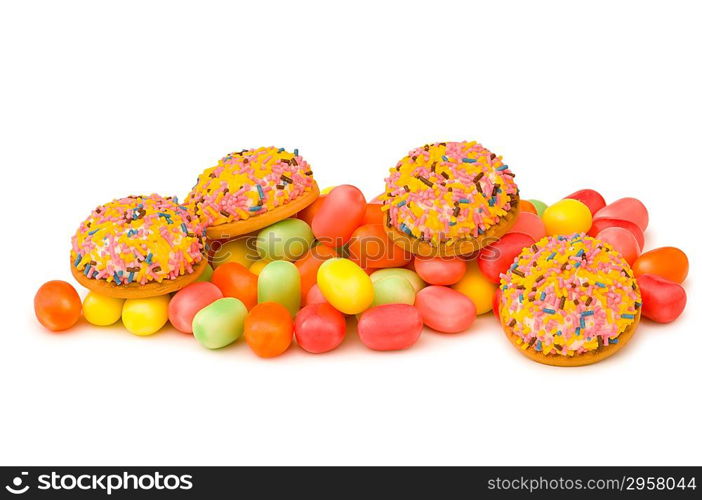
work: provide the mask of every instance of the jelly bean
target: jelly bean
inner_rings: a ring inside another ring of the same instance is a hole
[[[192,333],[192,322],[196,313],[216,300],[223,298],[222,292],[215,284],[204,282],[197,282],[189,285],[178,291],[172,298],[169,304],[168,311],[168,317],[171,324],[178,330],[184,333]]]
[[[318,271],[317,283],[325,298],[333,307],[346,314],[357,314],[367,309],[373,301],[373,287],[370,277],[356,264],[350,260],[343,258],[332,258],[323,262]]]
[[[363,268],[378,268],[401,267],[409,263],[412,259],[412,254],[396,245],[392,243],[382,225],[378,224],[369,224],[360,226],[354,230],[348,244],[348,257]]]
[[[369,276],[373,282],[393,276],[398,276],[404,278],[411,283],[416,292],[417,292],[426,286],[426,283],[420,278],[416,272],[409,269],[401,268],[388,268],[375,271]]]
[[[343,315],[327,303],[309,305],[300,310],[295,319],[294,333],[298,344],[305,351],[316,354],[331,351],[340,345],[344,341],[346,330],[346,323]]]
[[[65,281],[57,280],[45,282],[35,294],[34,305],[35,314],[39,322],[46,328],[53,331],[60,331],[65,330],[73,326],[79,320],[81,313],[81,301],[79,296],[74,287]]]
[[[228,262],[216,268],[210,281],[220,289],[224,297],[232,297],[241,300],[249,310],[256,305],[258,297],[257,284],[259,277],[252,273],[245,267],[239,263],[235,262]]]
[[[151,335],[159,331],[168,322],[168,307],[170,298],[169,294],[155,297],[144,298],[126,299],[123,305],[122,312],[122,321],[127,330],[131,333],[140,336],[146,336]]]
[[[261,258],[272,260],[285,260],[294,261],[302,257],[310,248],[314,239],[310,226],[305,221],[298,219],[292,218],[279,221],[261,230],[258,234],[256,241],[256,248]]]
[[[372,224],[377,224],[384,225],[386,220],[386,214],[382,210],[382,203],[375,203],[371,202],[367,204],[365,213],[361,225]]]
[[[327,186],[320,191],[320,195],[325,196],[329,194],[330,192],[336,188],[336,186]]]
[[[119,321],[121,317],[124,300],[101,295],[91,290],[86,296],[83,302],[83,313],[86,320],[90,323],[97,326],[109,326]]]
[[[519,202],[519,213],[524,213],[524,212],[528,213],[537,214],[538,213],[536,207],[529,201],[520,199]]]
[[[415,305],[421,315],[425,325],[439,332],[446,333],[454,333],[461,332],[469,328],[475,320],[477,312],[474,304],[469,298],[451,288],[431,285],[421,290],[416,296]]]
[[[521,233],[530,236],[534,241],[538,241],[546,236],[546,228],[544,222],[539,216],[533,213],[524,212],[520,212],[517,216],[515,223],[509,231],[511,233]]]
[[[211,279],[213,273],[213,269],[211,265],[207,263],[206,262],[204,271],[201,274],[196,281],[199,282],[209,282]]]
[[[328,303],[317,284],[314,284],[307,293],[304,301],[305,305],[309,305],[321,303]]]
[[[546,229],[547,235],[569,235],[575,233],[585,233],[590,229],[592,222],[592,215],[589,208],[583,203],[577,200],[571,199],[563,199],[548,207],[544,212],[543,219]]]
[[[321,207],[327,195],[320,195],[314,202],[304,209],[297,214],[298,218],[304,221],[311,226],[314,217]]]
[[[228,262],[235,262],[240,264],[247,268],[256,260],[259,258],[255,245],[255,237],[251,236],[245,236],[227,241],[222,241],[216,240],[210,243],[209,245],[212,256],[210,260],[214,269]]]
[[[494,315],[499,322],[501,322],[499,309],[500,307],[502,293],[500,288],[497,286],[494,293],[492,303],[492,310]]]
[[[349,185],[342,185],[333,189],[327,196],[324,202],[312,221],[312,230],[316,238],[323,244],[332,248],[337,248],[345,244],[350,238],[353,232],[361,223],[364,217],[366,209],[366,201],[361,191],[356,187]]]
[[[687,299],[685,290],[680,284],[652,274],[644,274],[637,277],[642,299],[642,315],[647,318],[656,322],[663,323],[668,323],[673,321],[681,315],[686,305]]]
[[[312,286],[316,283],[318,270],[324,261],[337,256],[337,251],[324,245],[316,245],[304,256],[295,263],[300,275],[302,296],[306,296]]]
[[[412,346],[419,338],[423,328],[422,317],[417,308],[406,304],[387,304],[372,308],[363,313],[359,319],[357,328],[360,340],[370,349],[382,351],[407,349]]]
[[[374,297],[371,307],[375,307],[383,304],[402,303],[412,305],[414,304],[416,292],[413,286],[407,279],[397,276],[393,276],[378,280],[372,282]]]
[[[688,275],[689,263],[687,255],[681,250],[675,247],[661,247],[644,253],[636,260],[632,267],[634,274],[638,276],[645,274],[653,274],[677,283],[683,283]]]
[[[245,319],[244,326],[244,337],[247,343],[254,353],[263,358],[279,356],[287,350],[292,342],[293,336],[293,320],[291,314],[285,306],[275,302],[262,302],[253,308]]]
[[[596,191],[591,189],[584,189],[575,192],[565,197],[565,199],[574,199],[579,201],[586,205],[593,216],[601,209],[606,206],[606,202],[602,195]]]
[[[301,285],[300,274],[297,267],[292,263],[287,261],[277,260],[268,264],[260,273],[258,280],[258,299],[260,303],[269,302],[275,302],[285,307],[288,311],[291,317],[294,317],[300,307],[301,299]]]
[[[249,271],[257,276],[259,275],[261,271],[267,264],[271,262],[271,260],[267,259],[259,259],[252,263],[250,268],[249,266]]]
[[[542,217],[544,212],[548,206],[547,204],[539,200],[533,199],[529,199],[531,200],[528,200],[535,208],[539,217]]]
[[[640,248],[644,249],[645,240],[643,232],[637,225],[632,222],[623,220],[604,218],[598,218],[593,221],[592,226],[588,234],[589,235],[594,237],[607,227],[620,227],[631,232],[637,240]]]
[[[625,220],[636,224],[643,232],[647,228],[649,219],[648,212],[645,206],[640,200],[630,197],[622,198],[604,207],[597,212],[595,219],[612,219]]]
[[[607,227],[597,234],[596,238],[610,244],[615,250],[619,252],[630,265],[637,259],[641,252],[639,245],[634,235],[629,231],[625,229],[617,227]]]
[[[481,315],[491,310],[493,295],[498,286],[484,275],[480,270],[477,261],[473,260],[468,263],[465,274],[458,283],[454,284],[452,288],[469,298],[473,303],[476,309],[476,314]]]
[[[466,269],[466,261],[460,258],[456,257],[451,258],[447,257],[416,257],[414,261],[414,266],[417,273],[425,282],[434,285],[451,285],[456,283],[464,276]]]
[[[508,233],[496,242],[480,250],[477,261],[480,270],[486,278],[495,283],[499,283],[500,279],[500,274],[505,273],[512,264],[514,260],[524,248],[532,245],[535,243],[534,239],[527,235],[520,233]]]
[[[202,346],[211,349],[218,349],[231,344],[241,336],[244,330],[244,322],[247,315],[247,309],[243,302],[236,298],[226,297],[213,302],[196,313],[192,322],[193,335]]]

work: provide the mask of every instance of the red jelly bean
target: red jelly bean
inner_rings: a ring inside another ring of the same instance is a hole
[[[631,232],[635,237],[641,249],[645,248],[644,247],[645,240],[643,232],[637,225],[630,221],[615,219],[604,218],[594,220],[590,229],[587,234],[594,237],[605,228],[610,227],[621,227]]]
[[[366,201],[361,191],[356,187],[349,185],[342,185],[334,188],[326,197],[320,208],[313,218],[311,226],[314,236],[323,244],[332,248],[337,248],[342,246],[350,239],[353,232],[362,222],[366,211]]]
[[[317,245],[312,248],[300,259],[295,262],[295,265],[298,269],[300,276],[302,297],[306,297],[310,289],[317,281],[317,272],[322,263],[328,259],[338,256],[336,250],[324,245]]]
[[[648,212],[644,204],[639,199],[629,197],[622,198],[606,206],[598,211],[594,218],[599,220],[600,218],[626,220],[635,224],[644,232],[647,228],[649,220]]]
[[[645,274],[637,277],[642,299],[642,315],[647,318],[656,322],[663,323],[668,323],[673,321],[678,318],[683,311],[687,300],[685,291],[681,285],[677,283],[655,275]]]
[[[536,241],[531,237],[521,233],[508,233],[499,240],[491,245],[480,250],[478,258],[478,265],[482,273],[491,281],[495,283],[499,283],[501,273],[505,273],[518,255],[526,247],[533,245]]]
[[[500,287],[498,287],[495,291],[492,304],[493,312],[498,321],[500,321],[499,307],[500,305],[502,292]]]
[[[348,258],[363,268],[374,269],[392,267],[402,267],[408,264],[412,258],[412,254],[391,242],[382,225],[378,224],[369,224],[361,226],[354,230],[348,244]]]
[[[613,248],[619,252],[630,265],[639,257],[641,251],[635,236],[628,230],[618,227],[608,227],[598,233],[596,237],[600,240],[610,244]]]
[[[314,284],[310,289],[307,294],[305,298],[304,304],[309,305],[323,303],[329,303],[323,295],[317,284]]]
[[[536,214],[528,212],[519,212],[515,224],[509,231],[509,233],[521,233],[530,236],[534,241],[538,241],[546,236],[546,228],[542,219]]]
[[[686,278],[689,270],[689,262],[686,254],[681,250],[675,247],[662,247],[643,253],[635,262],[632,267],[634,274],[637,276],[645,274],[653,274],[678,283],[682,283]]]
[[[593,216],[601,209],[606,206],[606,202],[602,195],[596,191],[591,189],[584,189],[575,192],[563,198],[578,200],[587,206]]]
[[[344,315],[327,303],[308,305],[299,311],[295,319],[295,337],[299,345],[305,350],[312,353],[323,353],[335,349],[344,339],[346,331],[346,324]]]
[[[249,311],[257,304],[258,294],[258,276],[250,272],[247,268],[240,264],[235,262],[228,262],[216,268],[211,278],[211,282],[221,290],[224,297],[231,297],[236,298],[242,301]]]
[[[416,257],[414,261],[414,268],[418,275],[426,282],[433,285],[451,285],[456,283],[461,280],[466,271],[466,263],[463,259],[456,257],[450,258],[434,257],[430,258],[422,257]]]
[[[441,286],[428,286],[419,291],[416,296],[415,306],[420,312],[425,325],[439,332],[446,333],[454,333],[461,332],[469,328],[476,318],[476,307],[469,298],[453,289]]]
[[[371,349],[383,351],[405,349],[413,345],[418,340],[423,328],[422,316],[416,307],[406,304],[386,304],[369,309],[362,314],[358,322],[358,333],[361,341]]]
[[[184,333],[193,333],[192,322],[196,313],[213,302],[223,297],[221,290],[215,284],[208,282],[196,282],[185,287],[176,293],[170,301],[168,305],[168,318],[172,325],[178,330]]]

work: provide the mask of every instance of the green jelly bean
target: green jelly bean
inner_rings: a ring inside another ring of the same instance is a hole
[[[205,269],[196,281],[199,282],[209,282],[213,273],[213,269],[209,263],[207,263],[205,267]]]
[[[416,293],[417,292],[426,286],[426,283],[421,279],[417,273],[409,269],[403,268],[386,268],[384,269],[380,269],[374,272],[370,276],[371,280],[375,282],[376,281],[387,278],[392,276],[405,278],[413,287]]]
[[[300,275],[297,267],[293,263],[282,260],[274,260],[265,266],[260,272],[258,279],[258,302],[276,302],[284,306],[290,313],[293,318],[300,308],[301,294],[301,284]]]
[[[539,200],[532,199],[528,200],[536,209],[539,217],[542,217],[544,212],[548,206],[548,205],[541,201]]]
[[[202,346],[211,349],[216,349],[227,346],[235,341],[242,335],[244,328],[244,321],[248,313],[247,308],[239,299],[229,297],[219,299],[202,309],[194,316],[192,326],[194,336]]]
[[[311,247],[314,240],[314,236],[310,227],[306,222],[300,219],[292,218],[280,221],[269,226],[260,231],[256,239],[256,246],[258,253],[262,259],[295,261],[301,258]]]
[[[398,276],[391,276],[373,281],[374,299],[371,307],[387,304],[396,304],[400,303],[405,304],[414,305],[416,292],[413,286],[406,278]]]

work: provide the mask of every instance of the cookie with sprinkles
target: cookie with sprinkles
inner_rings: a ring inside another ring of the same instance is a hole
[[[296,150],[289,152],[283,148],[262,147],[229,154],[220,160],[216,166],[207,169],[198,177],[197,182],[185,200],[185,204],[203,222],[209,239],[227,239],[263,228],[295,214],[314,202],[320,194],[310,166]]]
[[[207,262],[203,255],[203,237],[200,223],[177,199],[153,194],[149,196],[130,196],[98,206],[81,224],[72,238],[70,257],[72,274],[81,285],[100,294],[117,298],[141,298],[162,295],[176,291],[196,280],[205,269]]]
[[[476,142],[444,142],[424,145],[411,151],[392,168],[386,180],[385,192],[381,197],[386,215],[386,230],[390,238],[402,248],[423,256],[441,256],[468,255],[493,242],[507,232],[515,222],[519,203],[519,192],[512,172],[502,159]]]
[[[567,236],[550,236],[523,250],[506,273],[501,276],[500,321],[509,339],[520,351],[531,359],[546,364],[560,366],[579,366],[594,363],[612,355],[627,343],[635,332],[641,313],[641,295],[632,271],[625,259],[609,244],[583,234],[575,234]]]

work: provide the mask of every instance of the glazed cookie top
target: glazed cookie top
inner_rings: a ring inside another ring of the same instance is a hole
[[[499,222],[511,208],[518,190],[514,180],[514,175],[500,158],[475,141],[436,143],[414,149],[395,166],[386,180],[386,189],[382,197],[384,210],[388,211],[390,225],[411,236],[436,244],[442,243],[448,245],[469,237],[477,237]]]
[[[230,154],[221,159],[217,165],[206,170],[198,177],[197,183],[184,202],[203,222],[206,227],[244,220],[282,206],[309,191],[313,184],[313,174],[309,165],[295,150],[291,153],[282,148],[264,147],[258,149],[246,150]]]
[[[506,274],[501,275],[501,297],[500,318],[516,337],[522,349],[533,349],[544,354],[571,356],[597,350],[601,346],[617,343],[619,335],[635,323],[641,304],[640,293],[630,267],[621,255],[608,244],[588,236],[576,234],[569,236],[556,236],[546,237],[522,251]]]
[[[199,225],[184,206],[178,204],[177,199],[153,194],[149,196],[133,196],[116,200],[97,207],[80,226],[72,239],[71,259],[74,266],[88,278],[101,279],[118,284],[160,282],[193,272],[193,266],[202,260],[203,245]]]

